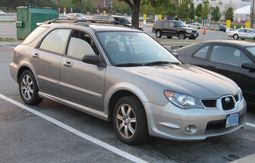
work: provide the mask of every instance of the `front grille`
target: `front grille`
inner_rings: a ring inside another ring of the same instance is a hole
[[[196,30],[192,30],[193,33],[197,33],[197,31]]]
[[[228,97],[224,97],[221,99],[222,105],[223,110],[229,110],[233,109],[235,104],[234,100],[232,96],[226,96]]]
[[[225,128],[226,120],[225,119],[223,120],[212,121],[207,124],[206,130],[213,130],[224,129]]]
[[[206,131],[210,131],[215,130],[225,129],[226,127],[226,119],[222,119],[224,120],[220,120],[212,121],[208,122],[206,129]],[[239,118],[239,122],[237,123],[241,124],[243,123],[245,114],[241,114]]]
[[[206,107],[216,107],[216,100],[202,100],[203,105]]]

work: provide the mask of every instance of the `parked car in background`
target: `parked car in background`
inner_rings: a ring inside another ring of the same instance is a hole
[[[131,19],[130,17],[115,15],[95,15],[92,19],[93,22],[109,23],[112,23],[126,26],[131,27],[132,27]],[[143,30],[143,27],[140,23],[139,25],[139,29],[142,30]]]
[[[153,33],[155,33],[156,37],[159,38],[163,36],[167,36],[167,38],[171,38],[174,36],[178,37],[180,39],[185,39],[187,38],[192,39],[196,39],[199,35],[198,31],[196,29],[188,27],[184,22],[175,20],[159,20],[154,23],[152,30]]]
[[[250,42],[223,40],[225,41],[209,41],[201,43],[195,44],[185,47],[179,49],[174,52],[178,55],[179,60],[184,63],[188,63],[192,64],[208,69],[226,76],[230,78],[236,82],[241,88],[243,92],[245,98],[250,104],[255,104],[255,60],[255,44]]]
[[[196,29],[201,29],[202,28],[202,24],[197,22],[192,22],[194,23],[187,24],[189,28],[190,27]]]
[[[0,11],[0,15],[6,15],[6,13],[1,10]]]
[[[70,13],[65,16],[69,19],[74,19],[82,21],[86,21],[87,20],[85,16],[83,14],[79,13]]]
[[[234,38],[232,39],[238,40],[239,38],[244,40],[245,39],[253,39],[254,41],[255,37],[255,29],[247,28],[241,28],[236,30],[230,31],[229,30],[228,36]]]
[[[219,31],[226,32],[226,26],[221,24],[220,23]]]
[[[13,61],[10,65],[10,75],[18,82],[20,95],[25,104],[38,105],[43,98],[51,99],[107,121],[111,121],[116,134],[122,142],[133,144],[144,142],[149,135],[178,140],[202,140],[209,137],[227,134],[235,131],[244,126],[245,121],[246,103],[239,88],[235,82],[219,74],[194,66],[181,64],[172,54],[156,41],[142,31],[117,25],[108,24],[84,23],[80,22],[74,23],[59,23],[55,21],[40,26],[29,35],[22,44],[14,49]]]

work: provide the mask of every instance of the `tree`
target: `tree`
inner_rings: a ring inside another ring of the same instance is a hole
[[[202,4],[201,3],[197,6],[196,11],[196,15],[197,17],[201,17],[202,15]]]
[[[214,7],[216,8],[212,8],[212,10],[211,17],[212,15],[211,19],[215,21],[216,24],[219,20],[220,20],[221,16],[220,10],[218,6]]]
[[[135,28],[139,28],[139,14],[140,10],[141,0],[121,0],[127,3],[130,7],[132,12],[132,26],[137,27]]]
[[[196,12],[194,5],[194,4],[191,0],[190,5],[190,9],[189,10],[190,14],[189,12],[189,18],[192,20],[195,18]]]
[[[190,13],[188,12],[189,10],[189,4],[188,0],[183,0],[181,4],[179,5],[178,10],[178,18],[180,18],[186,20],[188,19],[186,18],[189,18]]]
[[[225,20],[229,20],[233,21],[233,9],[234,8],[231,7],[227,8],[227,9],[225,13]]]

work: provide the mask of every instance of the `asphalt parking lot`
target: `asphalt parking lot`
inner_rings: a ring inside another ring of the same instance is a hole
[[[83,113],[49,100],[44,100],[39,106],[33,107],[24,105],[20,98],[18,91],[18,86],[11,78],[9,74],[9,64],[12,60],[13,50],[13,46],[0,46],[0,152],[0,162],[191,162],[189,163],[198,162],[227,162],[241,159],[249,157],[251,162],[255,162],[255,111],[253,107],[248,108],[247,121],[247,125],[242,129],[230,134],[221,137],[211,138],[203,141],[187,142],[181,142],[156,138],[151,138],[146,144],[137,146],[132,146],[124,144],[118,140],[113,131],[111,124]]]

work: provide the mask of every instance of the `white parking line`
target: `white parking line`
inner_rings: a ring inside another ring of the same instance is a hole
[[[9,102],[17,106],[42,118],[72,133],[86,140],[96,144],[101,147],[106,149],[122,157],[134,162],[145,163],[147,163],[148,162],[144,160],[127,152],[126,152],[111,145],[93,137],[82,132],[76,129],[72,128],[72,127],[61,122],[55,119],[35,110],[8,97],[1,94],[0,93],[0,98]]]
[[[254,124],[247,122],[246,123],[247,126],[255,128],[255,124]]]

